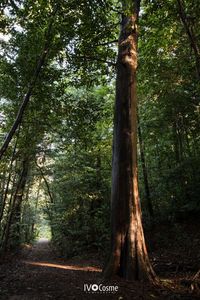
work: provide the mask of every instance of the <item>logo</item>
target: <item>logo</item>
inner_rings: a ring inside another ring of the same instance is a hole
[[[117,286],[111,285],[95,284],[84,284],[83,288],[84,290],[84,292],[89,293],[114,293],[118,292],[119,287]]]

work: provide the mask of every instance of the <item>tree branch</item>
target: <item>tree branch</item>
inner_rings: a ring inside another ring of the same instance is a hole
[[[117,39],[110,41],[97,44],[94,46],[104,46],[109,45],[115,43],[119,42],[118,41],[118,39]]]
[[[50,200],[50,201],[53,205],[54,202],[52,194],[50,188],[48,181],[47,181],[43,171],[41,167],[36,163],[38,162],[35,162],[36,165],[39,170],[44,181],[47,188],[47,190]]]
[[[13,0],[10,0],[10,3],[13,9],[17,12],[19,11],[19,7],[17,6]]]
[[[87,60],[92,60],[97,61],[103,63],[105,63],[112,66],[116,67],[116,63],[115,63],[111,61],[104,60],[97,57],[89,56],[80,55],[79,57],[78,55],[79,58]]]
[[[49,24],[47,31],[45,35],[46,37],[46,41],[40,58],[38,62],[32,79],[27,92],[23,100],[19,109],[15,120],[9,132],[8,133],[2,146],[0,149],[0,160],[6,151],[17,129],[21,122],[26,108],[29,102],[34,88],[38,78],[41,70],[45,62],[48,53],[50,48],[50,41],[52,26],[54,21],[54,17],[57,10],[56,9]]]

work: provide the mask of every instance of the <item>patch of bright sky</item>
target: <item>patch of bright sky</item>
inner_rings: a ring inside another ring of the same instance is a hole
[[[11,37],[11,35],[10,34],[6,34],[0,33],[0,41],[8,42]]]
[[[11,36],[11,34],[3,34],[1,31],[0,33],[0,41],[8,42],[10,40]],[[13,27],[14,27],[14,29],[18,32],[23,32],[23,29],[19,24],[15,23]],[[12,16],[8,8],[5,8],[4,10],[4,14],[8,17],[12,19]]]

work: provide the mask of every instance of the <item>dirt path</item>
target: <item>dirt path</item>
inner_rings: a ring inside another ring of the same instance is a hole
[[[87,261],[83,263],[73,264],[73,260],[67,262],[61,259],[55,257],[55,254],[51,248],[49,242],[43,239],[38,241],[33,247],[25,251],[24,257],[16,261],[8,262],[6,264],[0,265],[0,299],[19,300],[61,299],[88,299],[86,297],[91,295],[84,294],[83,288],[83,284],[96,282],[100,279],[99,275],[101,271],[100,267],[95,265],[88,265]]]
[[[49,242],[43,239],[38,242],[32,247],[26,249],[20,257],[2,264],[0,264],[0,300],[44,300],[48,299],[85,300],[89,299],[96,300],[104,300],[108,299],[123,300],[148,300],[180,299],[189,300],[194,298],[177,297],[168,291],[159,289],[155,289],[145,284],[129,282],[117,281],[101,283],[101,270],[99,263],[89,256],[88,260],[75,258],[70,260],[64,260],[56,255],[52,249]],[[93,293],[84,291],[84,284],[95,284],[95,288],[102,283],[104,285],[111,285],[118,286],[118,292],[97,292]]]
[[[89,293],[84,291],[84,284],[101,284],[101,269],[98,263],[94,261],[91,257],[86,260],[77,259],[65,260],[58,258],[52,249],[48,240],[41,239],[32,247],[24,251],[22,257],[0,265],[0,299],[5,300],[26,300],[65,299],[69,300],[96,299],[118,299],[122,300],[129,299],[146,299],[139,296],[138,292],[132,291],[134,295],[132,298],[129,291],[125,288],[120,288],[118,293]]]

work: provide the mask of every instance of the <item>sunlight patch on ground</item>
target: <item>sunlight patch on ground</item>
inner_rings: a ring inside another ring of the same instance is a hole
[[[102,269],[97,267],[90,266],[86,266],[70,265],[62,265],[56,264],[45,262],[39,262],[25,261],[23,262],[29,265],[36,266],[46,267],[62,269],[69,270],[79,271],[92,272],[102,272]]]

